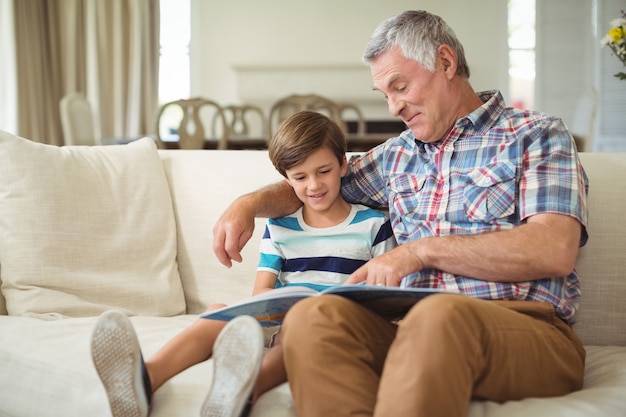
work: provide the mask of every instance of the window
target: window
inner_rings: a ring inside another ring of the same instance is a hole
[[[508,36],[509,58],[509,100],[512,106],[520,108],[530,109],[534,108],[535,63],[535,0],[509,0],[508,7]]]
[[[160,48],[159,91],[159,104],[183,98],[188,98],[190,93],[190,59],[189,55],[190,33],[190,0],[160,0]]]
[[[13,21],[13,3],[9,1],[4,1],[0,0],[0,60],[3,64],[0,70],[0,107],[2,110],[0,113],[0,130],[4,130],[16,134],[17,132],[17,85],[15,43]]]

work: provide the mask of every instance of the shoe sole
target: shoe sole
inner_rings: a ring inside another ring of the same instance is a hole
[[[130,321],[124,314],[114,311],[102,313],[92,333],[92,358],[97,372],[105,388],[113,417],[147,417],[149,408],[141,373],[141,353],[136,334]]]
[[[203,404],[201,411],[201,417],[240,417],[247,403],[259,373],[264,350],[263,334],[261,327],[257,321],[249,316],[241,316],[232,320],[220,333],[215,343],[213,351],[213,379],[211,388]]]

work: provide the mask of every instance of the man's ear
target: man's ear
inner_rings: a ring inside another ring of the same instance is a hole
[[[288,177],[284,177],[285,182],[293,189],[293,186],[291,182]]]
[[[438,65],[440,65],[448,80],[452,79],[456,75],[457,67],[457,57],[455,52],[452,47],[446,44],[443,44],[438,47],[437,52],[437,59]]]

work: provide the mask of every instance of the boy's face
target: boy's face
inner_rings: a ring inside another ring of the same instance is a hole
[[[322,147],[307,157],[304,162],[291,168],[286,170],[286,179],[293,189],[299,199],[303,202],[306,211],[313,212],[326,212],[336,207],[338,199],[342,201],[340,197],[341,177],[345,175],[347,170],[347,162],[345,156],[341,165],[332,151],[327,147]]]

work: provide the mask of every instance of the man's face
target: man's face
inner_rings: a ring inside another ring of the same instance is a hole
[[[390,114],[401,118],[418,140],[431,143],[438,141],[445,137],[456,121],[450,98],[449,80],[438,58],[435,72],[431,72],[415,61],[405,57],[399,47],[393,47],[371,63],[371,71],[374,89],[383,93],[387,101]]]

